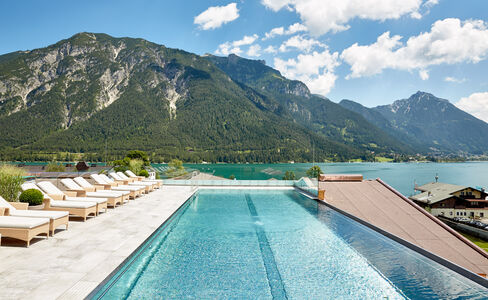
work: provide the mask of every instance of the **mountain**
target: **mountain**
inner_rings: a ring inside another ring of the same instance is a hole
[[[235,81],[249,87],[253,93],[267,99],[267,103],[271,109],[283,116],[289,116],[297,123],[319,134],[344,144],[367,151],[373,151],[383,153],[395,152],[400,153],[409,153],[414,151],[408,145],[388,134],[366,120],[361,114],[348,110],[324,97],[311,94],[306,85],[299,81],[286,79],[278,71],[266,65],[264,61],[245,59],[232,54],[227,57],[220,57],[206,54],[206,58],[222,70]]]
[[[114,38],[105,34],[81,33],[48,47],[29,51],[21,51],[0,56],[0,155],[0,159],[42,159],[46,153],[72,152],[100,157],[106,151],[114,157],[128,150],[137,149],[148,151],[154,160],[166,160],[175,157],[191,161],[263,161],[312,160],[312,146],[317,160],[341,160],[365,156],[368,140],[362,142],[366,147],[358,147],[334,136],[350,138],[349,134],[358,124],[335,129],[336,134],[319,134],[320,130],[311,130],[296,120],[296,114],[309,115],[299,103],[308,99],[316,99],[302,83],[287,80],[279,75],[275,75],[291,85],[281,92],[292,97],[298,97],[296,111],[290,111],[287,100],[276,98],[229,76],[207,58],[177,49],[172,49],[140,39],[126,38]],[[256,73],[252,80],[263,83],[268,75]],[[325,124],[315,122],[317,117],[309,116],[308,122],[319,127]],[[327,118],[328,109],[322,113],[322,118]],[[270,87],[275,83],[270,79]]]
[[[339,103],[344,107],[359,113],[368,120],[385,131],[402,139],[416,148],[430,153],[453,154],[461,155],[466,154],[482,154],[488,152],[488,124],[459,109],[447,100],[438,98],[431,94],[419,91],[406,99],[398,100],[389,105],[378,106],[373,108],[367,108],[352,101],[344,100]]]

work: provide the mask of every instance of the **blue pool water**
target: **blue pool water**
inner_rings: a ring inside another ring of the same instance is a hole
[[[113,277],[102,286],[95,298],[112,299],[169,299],[173,298],[222,299],[236,298],[241,299],[400,299],[408,298],[415,299],[488,299],[487,289],[325,206],[292,190],[200,190],[123,265]]]

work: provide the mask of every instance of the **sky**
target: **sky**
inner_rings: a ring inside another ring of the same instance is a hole
[[[488,1],[484,0],[243,0],[209,1],[200,0],[158,1],[154,0],[82,1],[44,1],[2,0],[0,4],[0,54],[44,47],[80,32],[106,33],[115,37],[138,37],[173,48],[178,48],[201,55],[208,53],[224,56],[234,53],[245,58],[265,60],[266,64],[277,69],[286,77],[303,81],[313,93],[319,94],[337,102],[343,99],[350,99],[369,107],[391,103],[395,100],[407,98],[418,90],[432,93],[453,103],[480,118],[488,122]]]

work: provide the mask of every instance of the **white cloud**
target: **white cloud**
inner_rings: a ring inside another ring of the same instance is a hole
[[[433,24],[430,31],[409,38],[405,44],[401,42],[402,37],[398,35],[390,37],[390,32],[386,32],[377,38],[375,43],[365,46],[360,46],[356,43],[342,52],[341,58],[351,66],[351,74],[346,78],[353,78],[372,75],[381,73],[385,69],[410,70],[424,70],[429,66],[433,65],[461,63],[465,62],[476,63],[486,58],[488,51],[488,30],[485,23],[480,20],[470,20],[462,22],[458,19],[451,18],[437,21]]]
[[[309,52],[315,47],[320,47],[325,48],[326,46],[322,43],[312,38],[308,38],[298,35],[296,35],[283,42],[279,48],[280,53],[281,52],[286,52],[291,50],[290,48],[294,49],[293,48],[303,52]]]
[[[274,58],[274,67],[280,71],[285,77],[302,81],[306,84],[313,93],[317,93],[323,95],[327,95],[334,86],[337,77],[334,72],[336,67],[340,65],[338,52],[330,53],[328,49],[323,50],[325,51],[319,52],[315,51],[309,54],[299,54],[296,59],[283,60],[279,58]]]
[[[239,16],[239,11],[236,3],[231,3],[225,6],[220,6],[210,7],[204,11],[194,18],[194,24],[199,25],[199,28],[205,30],[213,29],[221,27],[224,24],[236,20]]]
[[[262,4],[273,11],[277,11],[283,8],[296,11],[300,17],[304,24],[313,35],[319,36],[330,31],[335,32],[346,30],[349,28],[348,22],[355,18],[383,21],[389,19],[397,19],[405,15],[408,15],[414,18],[419,18],[420,15],[419,10],[424,0],[326,0],[261,0]],[[435,1],[430,0],[430,5],[433,5]]]
[[[438,4],[439,2],[439,0],[429,0],[427,1],[426,1],[424,5],[430,7]]]
[[[295,24],[290,25],[286,31],[283,27],[278,27],[274,28],[265,34],[265,37],[262,38],[262,40],[266,40],[277,36],[288,35],[296,34],[295,33],[307,31],[307,27],[302,24],[298,23],[293,23]]]
[[[265,37],[263,37],[263,40],[269,39],[274,37],[277,36],[283,35],[285,32],[284,27],[276,27],[278,28],[273,28],[273,29],[266,33],[265,32]]]
[[[259,36],[256,34],[254,34],[250,36],[245,36],[240,40],[239,40],[232,42],[232,45],[236,47],[253,44],[258,38]]]
[[[429,74],[427,70],[420,70],[419,73],[420,78],[425,81],[426,80],[430,79],[429,78]]]
[[[416,19],[420,19],[422,18],[422,14],[421,14],[417,11],[413,12],[410,14],[410,16],[411,18]]]
[[[253,44],[258,38],[259,36],[256,34],[249,36],[244,36],[241,40],[237,40],[232,42],[226,42],[219,45],[217,50],[215,52],[216,54],[221,55],[225,55],[234,54],[238,55],[242,53],[243,52],[240,47],[242,46],[249,45]]]
[[[480,93],[474,93],[467,97],[460,98],[460,101],[455,104],[459,109],[463,110],[484,121],[488,123],[488,92],[482,92]]]
[[[272,54],[277,53],[277,52],[276,48],[271,45],[267,47],[263,50],[265,53],[269,53]]]
[[[448,76],[444,78],[444,81],[448,82],[459,83],[464,83],[466,80],[466,78],[459,79],[454,77],[452,77]]]
[[[253,57],[259,57],[260,55],[261,46],[256,44],[257,45],[251,45],[248,50],[247,53],[248,56]]]

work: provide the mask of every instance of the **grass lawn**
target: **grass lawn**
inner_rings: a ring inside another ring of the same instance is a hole
[[[488,252],[488,241],[483,240],[477,237],[475,237],[471,235],[459,232],[461,234],[468,239],[481,248]]]

